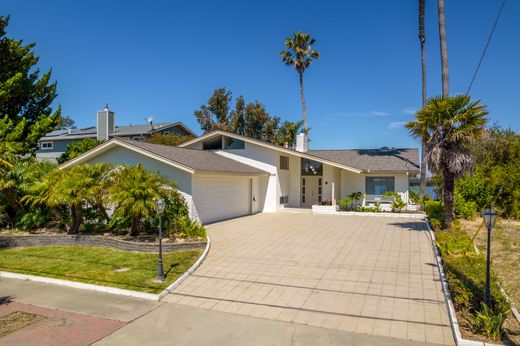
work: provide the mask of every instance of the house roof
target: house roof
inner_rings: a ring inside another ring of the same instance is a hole
[[[362,170],[349,165],[332,161],[309,154],[309,152],[304,153],[298,151],[273,144],[265,141],[252,138],[220,130],[214,131],[189,141],[181,144],[179,147],[183,148],[197,142],[208,139],[215,136],[222,135],[242,140],[285,153],[294,155],[320,162],[328,164],[333,166],[357,173],[362,173]]]
[[[381,148],[379,149],[360,149],[338,150],[311,150],[307,153],[325,159],[340,163],[347,164],[360,169],[366,172],[399,172],[403,171],[412,173],[419,172],[419,153],[417,148]]]
[[[119,145],[151,157],[191,173],[198,172],[214,172],[229,173],[252,174],[256,175],[261,174],[267,174],[267,172],[222,156],[209,151],[187,149],[163,145],[147,143],[131,140],[119,138],[114,138],[68,162],[61,166],[61,168],[67,168],[86,161],[97,154],[109,150],[110,146]]]
[[[185,147],[197,142],[219,135],[223,135],[240,139],[279,151],[288,153],[359,173],[366,172],[364,173],[390,172],[397,173],[404,172],[414,174],[418,173],[419,169],[419,156],[418,149],[412,148],[397,149],[393,148],[369,149],[331,150],[310,150],[304,153],[291,149],[275,145],[268,142],[219,130],[217,130],[196,138],[188,142],[183,143],[178,147]]]
[[[120,126],[115,126],[115,132],[110,136],[125,136],[147,134],[165,130],[165,129],[175,127],[180,127],[185,131],[195,136],[197,135],[181,122],[167,122],[165,123],[161,123],[153,124],[153,129],[150,129],[150,124],[144,124]],[[97,127],[86,127],[88,128],[57,130],[53,131],[40,138],[40,141],[73,139],[90,138],[95,138],[97,134]]]

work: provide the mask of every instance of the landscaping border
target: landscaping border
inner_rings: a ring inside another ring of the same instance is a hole
[[[0,236],[0,248],[11,247],[53,246],[92,246],[110,248],[125,251],[148,252],[158,252],[158,243],[150,243],[126,241],[97,235],[25,235],[21,236],[9,235]],[[164,252],[172,252],[197,248],[201,248],[207,244],[203,240],[197,242],[175,243],[163,243],[162,247]]]
[[[454,306],[449,289],[447,280],[445,274],[440,253],[437,247],[436,242],[435,235],[431,227],[430,223],[428,219],[426,219],[425,222],[427,226],[435,256],[440,277],[440,280],[446,303],[448,307],[448,312],[453,333],[455,340],[457,346],[498,346],[498,345],[490,343],[480,341],[476,341],[462,338],[458,322],[456,315]]]
[[[194,264],[181,276],[169,286],[159,294],[155,294],[105,286],[84,283],[60,279],[50,278],[38,276],[0,271],[0,277],[48,283],[58,285],[81,289],[91,290],[106,293],[133,297],[150,300],[159,301],[177,287],[190,275],[199,267],[206,257],[209,252],[211,241],[208,235],[207,237],[206,246],[204,251]]]

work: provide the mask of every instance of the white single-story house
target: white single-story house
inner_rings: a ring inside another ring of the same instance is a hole
[[[419,174],[419,155],[417,149],[398,149],[392,148],[348,150],[308,150],[306,136],[299,134],[295,150],[259,140],[218,130],[196,138],[177,147],[152,144],[117,138],[112,139],[61,166],[65,168],[84,163],[134,164],[141,163],[149,170],[157,171],[166,178],[177,181],[177,186],[187,199],[193,217],[205,223],[261,212],[276,212],[286,208],[307,208],[326,201],[336,202],[354,192],[362,192],[366,197],[363,203],[368,204],[384,200],[382,196],[385,191],[396,191],[408,203],[408,178]]]

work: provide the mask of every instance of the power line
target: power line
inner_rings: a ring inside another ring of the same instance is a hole
[[[502,0],[502,3],[497,16],[486,44],[480,59],[472,78],[466,93],[466,95],[468,95],[475,80],[486,53],[494,33],[504,8],[506,0]]]

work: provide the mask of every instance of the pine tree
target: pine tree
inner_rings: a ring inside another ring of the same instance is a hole
[[[41,75],[37,65],[39,58],[34,51],[35,43],[24,44],[22,40],[16,40],[5,36],[10,17],[0,16],[0,126],[9,127],[7,131],[0,132],[0,142],[8,141],[5,134],[11,129],[16,129],[20,134],[20,141],[16,155],[23,155],[33,153],[37,150],[38,139],[55,128],[61,118],[60,106],[54,111],[51,105],[57,95],[57,82],[51,82],[52,69]]]

